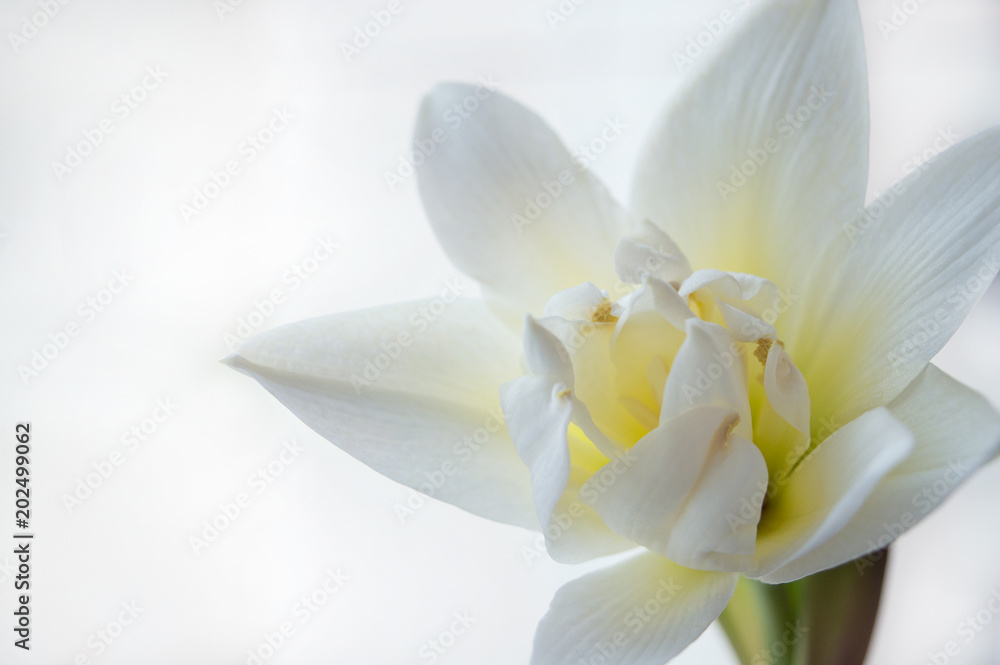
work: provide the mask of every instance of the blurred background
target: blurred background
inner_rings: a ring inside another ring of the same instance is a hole
[[[389,1],[172,0],[168,2],[8,0],[0,7],[0,185],[0,399],[5,452],[17,421],[33,423],[34,647],[28,655],[3,640],[0,663],[190,665],[265,663],[309,664],[527,663],[535,625],[558,586],[588,569],[552,563],[530,533],[481,520],[387,481],[311,432],[254,382],[217,363],[236,337],[309,317],[438,294],[456,273],[438,247],[423,214],[412,176],[390,188],[385,176],[408,150],[419,100],[439,80],[489,80],[545,117],[571,148],[589,142],[612,117],[627,122],[627,129],[590,167],[625,201],[636,156],[659,110],[682,77],[673,57],[733,0],[584,0],[553,24],[559,0],[472,3],[455,0],[400,0],[389,24],[356,54],[343,48]],[[1000,6],[993,0],[909,0],[905,23],[890,33],[883,26],[903,0],[862,0],[872,90],[871,197],[893,183],[944,132],[965,138],[1000,121]],[[1000,585],[1000,465],[994,463],[896,545],[870,663],[921,665],[955,639],[962,649],[947,662],[962,665],[1000,664],[1000,620],[986,622],[969,642],[957,635]],[[1000,290],[994,285],[937,362],[1000,406]],[[713,626],[677,663],[735,663],[721,632]],[[10,620],[14,599],[11,547],[0,546],[0,611]],[[0,485],[13,488],[12,453],[0,458]],[[475,619],[463,634],[448,637],[456,612]],[[13,520],[12,501],[3,500],[2,515]]]

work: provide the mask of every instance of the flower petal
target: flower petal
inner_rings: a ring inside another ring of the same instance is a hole
[[[768,402],[785,421],[805,436],[807,442],[810,435],[810,400],[808,387],[802,374],[795,365],[791,357],[780,344],[772,344],[767,354],[764,372],[764,385]]]
[[[564,563],[578,563],[595,557],[622,551],[634,546],[615,535],[606,527],[591,507],[577,498],[581,484],[608,460],[577,428],[570,433],[575,404],[566,386],[551,376],[525,375],[501,387],[501,400],[511,436],[523,461],[531,469],[531,480],[538,519],[544,528],[547,550],[554,559]]]
[[[881,480],[913,451],[913,434],[884,407],[867,413],[836,431],[824,441],[787,476],[780,475],[771,480],[775,491],[768,498],[768,503],[758,527],[758,576],[766,582],[775,582],[774,571],[790,561],[807,554],[829,539],[848,524]]]
[[[739,421],[734,432],[748,439],[753,439],[751,415],[747,392],[747,381],[744,363],[739,347],[724,327],[693,318],[687,320],[687,336],[675,358],[666,383],[660,417],[661,423],[674,418],[692,407],[712,405],[723,406],[738,414]]]
[[[699,636],[720,615],[734,592],[739,575],[691,570],[651,553],[644,553],[605,569],[587,575],[566,584],[555,594],[548,612],[541,621],[536,632],[531,665],[577,665],[581,662],[600,662],[609,665],[662,665],[678,654]]]
[[[950,377],[932,365],[928,365],[920,377],[889,405],[888,410],[914,433],[915,439],[914,451],[881,481],[847,525],[826,542],[769,575],[767,581],[789,581],[853,560],[885,547],[935,508],[969,475],[1000,452],[1000,415],[978,394]],[[862,574],[873,562],[862,559],[857,565]]]
[[[570,356],[566,348],[560,340],[531,316],[527,315],[524,320],[523,333],[525,360],[530,371],[535,374],[551,376],[563,384],[564,389],[573,390],[575,382],[574,371]]]
[[[821,247],[864,205],[868,159],[868,112],[867,77],[861,24],[856,0],[757,0],[740,19],[741,25],[694,65],[686,83],[663,116],[640,165],[634,189],[635,210],[663,228],[683,250],[694,268],[711,268],[760,275],[785,289],[798,285],[813,268],[813,248]]]
[[[311,428],[360,461],[392,479],[481,516],[529,528],[539,528],[532,505],[529,476],[506,432],[496,387],[520,373],[518,340],[479,302],[459,300],[440,308],[443,301],[423,301],[313,319],[270,330],[249,339],[225,362],[255,379]]]
[[[691,274],[691,268],[686,258],[670,237],[654,224],[644,219],[635,230],[620,240],[614,252],[614,266],[619,277],[627,284],[641,284],[650,275],[667,283],[680,283]]]
[[[585,170],[580,169],[555,133],[536,114],[496,91],[483,98],[483,88],[451,83],[438,86],[423,101],[415,133],[418,139],[435,138],[436,149],[417,170],[421,198],[438,240],[456,266],[482,284],[493,306],[518,321],[526,311],[540,316],[550,295],[590,280],[605,288],[618,282],[611,264],[615,245],[627,226],[627,214],[617,205],[603,186]],[[454,109],[469,101],[477,107],[459,115]]]
[[[956,145],[894,187],[869,208],[866,217],[854,220],[817,265],[816,276],[801,302],[787,313],[798,324],[783,338],[810,386],[814,416],[845,422],[874,407],[887,404],[905,389],[956,330],[1000,269],[1000,129],[996,127]]]
[[[540,524],[547,526],[569,480],[571,463],[566,437],[573,410],[572,400],[565,394],[566,386],[547,376],[526,375],[504,385],[501,390],[501,400],[511,436],[517,447],[521,458],[531,471],[534,498]]]
[[[640,441],[621,459],[609,463],[582,488],[580,497],[593,505],[608,526],[624,537],[682,565],[702,569],[736,571],[748,568],[752,562],[757,520],[745,521],[736,529],[726,515],[739,512],[741,499],[767,486],[767,469],[759,450],[750,442],[738,436],[728,439],[738,415],[727,407],[701,406],[690,410],[656,428]]]
[[[631,318],[654,312],[678,331],[684,331],[686,327],[686,321],[695,317],[685,299],[680,296],[674,287],[656,277],[646,275],[641,287],[626,298],[613,338],[615,345],[623,330],[629,325]]]
[[[704,292],[713,298],[730,333],[740,341],[749,342],[764,338],[772,339],[777,335],[773,324],[782,308],[782,297],[776,286],[769,281],[754,275],[739,273],[729,273],[713,269],[704,269],[696,272],[685,281],[679,291],[680,296],[686,299],[693,294]]]
[[[603,301],[608,300],[608,294],[589,281],[583,284],[558,292],[550,298],[543,312],[543,317],[558,317],[572,321],[590,321],[596,309]]]

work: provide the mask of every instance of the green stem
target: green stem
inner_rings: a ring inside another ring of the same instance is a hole
[[[862,665],[868,648],[878,609],[888,553],[884,551],[788,584],[769,585],[742,577],[733,598],[719,619],[742,665]]]

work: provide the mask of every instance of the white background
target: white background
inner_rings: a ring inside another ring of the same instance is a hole
[[[6,35],[39,10],[35,1],[7,0],[0,10],[0,235],[0,410],[0,480],[4,542],[13,530],[13,429],[18,421],[32,421],[34,436],[33,650],[27,655],[12,647],[13,579],[0,571],[0,663],[68,664],[81,655],[98,664],[238,664],[286,619],[297,627],[268,663],[421,664],[420,647],[449,627],[457,610],[477,619],[439,663],[527,664],[533,629],[558,585],[585,570],[523,556],[536,542],[527,532],[487,522],[431,500],[402,525],[394,508],[411,496],[312,433],[254,382],[215,362],[229,351],[223,340],[276,288],[287,296],[258,330],[314,316],[437,294],[456,273],[434,241],[411,178],[391,192],[382,176],[407,149],[420,97],[437,82],[493,76],[503,90],[541,113],[572,148],[592,139],[608,118],[623,118],[629,128],[592,167],[625,201],[633,164],[651,123],[681,77],[672,57],[731,1],[589,0],[553,30],[545,16],[558,2],[402,0],[403,11],[350,63],[339,46],[387,2],[249,1],[220,17],[211,0],[69,2],[17,50]],[[903,164],[946,127],[965,137],[1000,121],[1000,7],[992,0],[927,0],[900,30],[885,38],[876,24],[893,10],[889,0],[865,0],[862,8],[872,74],[872,194],[902,176]],[[956,637],[958,622],[982,609],[1000,578],[1000,464],[983,472],[897,545],[871,664],[920,664]],[[944,368],[1000,403],[1000,292],[993,289],[938,360]],[[231,159],[244,167],[206,210],[186,223],[179,208]],[[252,503],[208,548],[195,555],[189,539],[242,491]],[[294,605],[338,568],[351,578],[307,623],[291,619]],[[51,166],[106,117],[115,130],[61,180]],[[1000,663],[1000,619],[966,645],[953,664]],[[239,152],[245,137],[265,127],[275,108],[296,117],[252,162]],[[263,493],[249,487],[250,475],[273,460],[289,438],[304,450]],[[676,662],[734,663],[721,633],[714,627]],[[17,370],[72,322],[80,331],[37,375],[23,381]],[[341,247],[295,290],[282,278],[328,236]],[[125,458],[87,499],[68,510],[65,497],[116,449]],[[141,83],[148,66],[169,74],[125,119],[112,111],[115,100]],[[124,448],[122,434],[152,415],[158,399],[178,406],[135,451]],[[131,601],[143,611],[100,656],[88,643]],[[135,279],[90,321],[78,309],[88,297],[98,297],[118,269]],[[1,545],[0,564],[11,564],[10,548]]]

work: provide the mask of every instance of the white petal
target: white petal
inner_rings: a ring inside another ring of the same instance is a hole
[[[621,239],[614,253],[614,265],[619,276],[626,284],[641,284],[650,275],[667,283],[679,283],[691,275],[691,268],[686,258],[671,238],[658,227],[645,219],[637,229]]]
[[[552,333],[528,314],[524,321],[523,333],[525,358],[529,369],[533,374],[550,376],[563,383],[565,389],[573,390],[575,382],[573,367],[569,353],[561,341]]]
[[[319,318],[278,328],[250,338],[225,362],[254,378],[314,430],[357,459],[394,480],[487,518],[537,529],[528,474],[508,436],[496,393],[501,383],[519,374],[519,341],[480,303],[460,300],[449,304],[432,322],[420,312],[437,311],[438,302],[419,302]]]
[[[938,506],[966,478],[983,464],[995,458],[1000,448],[1000,416],[981,396],[948,376],[932,365],[928,365],[921,376],[887,408],[915,434],[915,451],[881,481],[848,524],[830,540],[770,575],[769,579],[788,581],[853,560],[885,547]],[[862,574],[871,564],[863,559],[857,563]]]
[[[592,508],[576,498],[580,486],[586,477],[607,460],[587,442],[577,437],[575,450],[571,449],[567,434],[574,409],[573,401],[565,385],[550,377],[527,375],[506,384],[501,388],[501,399],[509,430],[521,458],[531,471],[531,482],[539,521],[544,527],[547,549],[552,557],[564,563],[577,563],[594,557],[621,551],[631,546],[612,533],[601,521]]]
[[[536,114],[496,91],[478,103],[474,86],[447,83],[434,89],[423,101],[415,133],[418,140],[438,135],[435,150],[416,171],[423,204],[440,243],[456,266],[482,283],[493,304],[519,320],[526,311],[539,315],[551,295],[589,280],[605,287],[618,282],[611,265],[614,247],[627,226],[626,215],[601,184],[587,172],[580,169],[554,132]],[[453,107],[471,99],[478,107],[464,118],[456,114]]]
[[[634,189],[635,210],[663,228],[681,247],[695,269],[710,268],[760,275],[787,289],[797,286],[813,268],[814,250],[840,231],[840,225],[864,205],[868,159],[868,113],[867,78],[861,25],[856,0],[758,0],[745,11],[738,27],[694,64],[685,85],[665,113],[641,163]],[[739,186],[740,170],[751,174]],[[736,191],[722,191],[721,183]]]
[[[538,325],[542,326],[561,343],[564,352],[571,360],[575,383],[572,387],[574,399],[580,401],[574,413],[574,422],[582,428],[595,444],[609,456],[617,456],[620,444],[631,445],[649,430],[631,413],[629,400],[624,395],[623,390],[642,388],[639,384],[645,376],[645,365],[642,366],[642,373],[613,357],[611,338],[614,327],[612,323],[569,321],[556,316],[538,320]],[[648,364],[650,356],[643,355],[642,360]],[[592,424],[601,431],[596,433]]]
[[[608,299],[608,295],[591,282],[585,283],[556,293],[548,302],[543,312],[544,317],[558,317],[573,321],[590,321],[595,310],[603,301]]]
[[[744,520],[734,528],[737,521],[729,517],[738,514],[742,500],[767,487],[767,469],[759,450],[750,442],[737,436],[728,444],[729,434],[737,418],[736,413],[723,407],[707,406],[690,410],[658,427],[637,443],[622,459],[609,463],[583,487],[579,496],[594,506],[606,524],[622,536],[683,565],[703,569],[735,571],[748,568],[752,560],[757,519]]]
[[[712,269],[698,270],[682,284],[679,293],[684,298],[703,291],[714,297],[727,327],[736,340],[748,342],[764,338],[775,338],[776,332],[773,323],[784,308],[780,292],[774,284],[758,276],[740,273],[730,273]]]
[[[751,569],[761,504],[754,502],[755,497],[764,495],[768,482],[768,470],[760,450],[750,441],[734,435],[724,449],[716,451],[715,459],[709,461],[704,475],[689,498],[688,504],[671,531],[671,559],[679,563],[705,570],[736,571]]]
[[[922,171],[917,171],[869,207],[869,216],[848,226],[822,262],[818,262],[816,278],[803,299],[788,312],[800,322],[784,340],[811,387],[814,414],[845,422],[873,407],[889,403],[913,380],[956,330],[1000,268],[1000,128],[992,129],[948,149]]]
[[[694,641],[721,613],[733,595],[738,578],[736,574],[697,571],[684,568],[653,554],[645,553],[603,570],[592,573],[566,584],[556,593],[549,610],[537,627],[531,665],[575,665],[598,662],[608,665],[663,665]]]
[[[651,312],[655,312],[679,331],[685,331],[687,320],[695,317],[688,306],[686,300],[679,295],[675,288],[655,277],[648,276],[644,278],[642,287],[628,298],[618,321],[613,339],[617,344],[617,339],[632,317]]]
[[[501,399],[508,428],[522,460],[531,471],[534,498],[540,524],[547,525],[569,479],[571,463],[566,434],[572,415],[572,401],[566,393],[567,387],[549,377],[528,375],[503,385],[501,392]]]
[[[672,364],[665,388],[660,418],[661,424],[696,406],[724,406],[739,415],[740,421],[736,427],[735,433],[752,440],[752,422],[747,393],[747,382],[744,361],[739,348],[726,329],[715,324],[692,318],[687,321],[687,336]]]
[[[764,371],[764,384],[768,402],[783,419],[805,436],[807,441],[810,436],[810,400],[808,387],[803,376],[794,363],[791,357],[780,344],[775,343],[771,346],[767,356]]]
[[[848,524],[881,480],[911,453],[913,446],[913,434],[886,409],[880,408],[867,413],[836,431],[824,441],[787,477],[779,476],[770,480],[776,489],[769,499],[758,528],[758,574],[764,581],[775,582],[774,571],[790,561],[807,554],[828,540]]]

